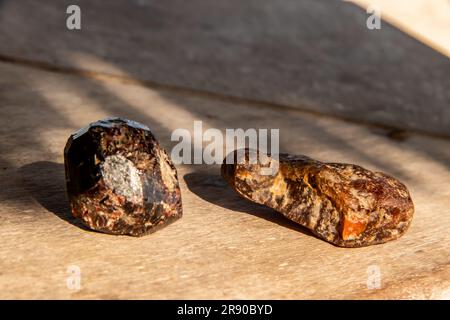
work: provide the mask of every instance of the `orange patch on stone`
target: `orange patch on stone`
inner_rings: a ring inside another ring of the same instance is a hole
[[[344,220],[342,232],[342,236],[343,240],[351,240],[355,238],[361,234],[366,228],[366,223],[358,221],[352,221],[344,218]]]

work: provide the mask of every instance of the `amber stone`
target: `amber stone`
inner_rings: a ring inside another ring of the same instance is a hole
[[[382,172],[374,172],[357,165],[341,163],[324,163],[302,155],[281,154],[277,157],[262,155],[255,151],[246,149],[226,158],[235,160],[222,163],[222,175],[237,193],[248,200],[273,208],[291,220],[309,229],[318,237],[338,246],[347,247],[359,247],[382,243],[396,239],[405,233],[411,223],[414,211],[413,202],[405,185],[396,179]],[[262,174],[262,169],[269,167],[278,168],[272,175]],[[258,161],[249,161],[250,156]]]
[[[152,232],[182,217],[182,206],[180,189],[176,170],[169,156],[162,148],[148,127],[130,120],[118,118],[110,118],[95,122],[71,135],[67,142],[64,152],[66,185],[73,215],[79,218],[91,229],[111,234],[141,236]]]

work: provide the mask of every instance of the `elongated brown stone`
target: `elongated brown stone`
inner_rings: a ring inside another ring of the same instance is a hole
[[[305,156],[298,155],[280,154],[278,160],[269,157],[263,162],[264,166],[278,164],[278,172],[273,175],[261,175],[262,163],[261,158],[256,162],[249,162],[249,155],[255,156],[256,151],[246,149],[240,156],[235,150],[233,164],[222,163],[222,175],[234,189],[243,197],[254,202],[265,205],[278,211],[291,220],[310,229],[317,236],[338,246],[347,247],[359,247],[382,243],[396,239],[405,233],[412,220],[414,208],[409,192],[403,183],[385,173],[373,172],[356,165],[339,163],[323,163]]]
[[[123,235],[140,236],[150,233],[182,217],[181,197],[176,169],[166,152],[162,149],[150,130],[145,126],[133,121],[117,118],[111,118],[92,123],[88,127],[81,129],[70,137],[64,150],[67,192],[71,203],[72,214],[82,220],[89,228],[106,233]]]

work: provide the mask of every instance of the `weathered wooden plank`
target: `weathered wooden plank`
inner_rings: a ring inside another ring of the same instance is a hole
[[[445,56],[450,57],[450,38],[447,33],[450,28],[450,22],[449,18],[450,12],[450,3],[446,0],[436,0],[432,2],[425,0],[399,0],[395,1],[385,0],[349,0],[365,9],[374,9],[378,10],[383,19],[392,24],[397,28],[415,38],[430,47],[440,52]]]
[[[341,1],[291,0],[287,1],[235,0],[220,3],[202,0],[184,1],[177,0],[163,1],[140,0],[123,2],[118,0],[102,1],[81,0],[77,2],[82,10],[82,31],[68,31],[65,26],[66,8],[71,1],[2,0],[0,4],[0,55],[5,59],[27,59],[70,68],[86,69],[116,74],[121,72],[136,78],[172,86],[205,91],[219,95],[237,97],[338,116],[355,120],[423,131],[450,136],[450,59],[385,21],[380,30],[369,31],[366,27],[366,9],[349,2]],[[407,1],[408,13],[416,18],[405,21],[428,34],[442,34],[447,35],[433,40],[448,39],[450,9],[447,1],[426,1],[426,8],[441,13],[425,16],[422,12],[423,1]],[[405,12],[401,6],[387,5],[382,3],[383,15],[397,17]],[[109,62],[100,65],[97,60]]]
[[[0,64],[0,232],[2,239],[0,250],[0,298],[384,298],[449,298],[450,282],[450,201],[450,142],[415,134],[392,140],[384,131],[298,111],[289,111],[232,103],[162,90],[157,91],[134,83],[124,83],[118,80],[53,73],[11,64]],[[254,205],[239,198],[220,179],[218,166],[178,166],[184,207],[184,217],[163,230],[143,238],[118,237],[87,231],[70,218],[64,192],[62,150],[70,133],[90,122],[111,115],[125,116],[149,125],[166,148],[171,149],[170,134],[175,128],[192,129],[194,119],[203,120],[204,128],[280,128],[281,151],[306,154],[321,160],[351,162],[391,174],[407,183],[416,206],[416,214],[411,228],[402,239],[381,245],[357,249],[337,248],[312,236],[308,232],[267,209]],[[73,264],[81,269],[81,291],[70,290],[67,286],[68,269]],[[381,275],[381,289],[369,289],[367,285],[370,268],[379,268]]]

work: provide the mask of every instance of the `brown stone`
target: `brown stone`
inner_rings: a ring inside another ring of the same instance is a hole
[[[67,191],[71,204],[72,214],[82,220],[89,228],[106,233],[139,236],[150,233],[180,218],[182,214],[181,194],[176,170],[168,155],[160,146],[157,140],[146,126],[133,121],[117,118],[113,118],[95,122],[73,134],[67,142],[64,153]]]
[[[359,247],[382,243],[396,239],[405,233],[412,220],[414,208],[409,192],[403,183],[385,173],[373,172],[356,165],[339,163],[325,163],[300,155],[279,154],[279,160],[269,157],[263,162],[261,157],[255,162],[249,161],[249,155],[256,155],[255,151],[247,149],[239,155],[235,150],[233,164],[222,164],[222,175],[234,189],[243,197],[254,202],[265,205],[278,211],[291,220],[308,228],[318,237],[338,246],[347,247]],[[274,167],[277,163],[278,169],[274,175],[264,175],[261,170],[268,165]]]

